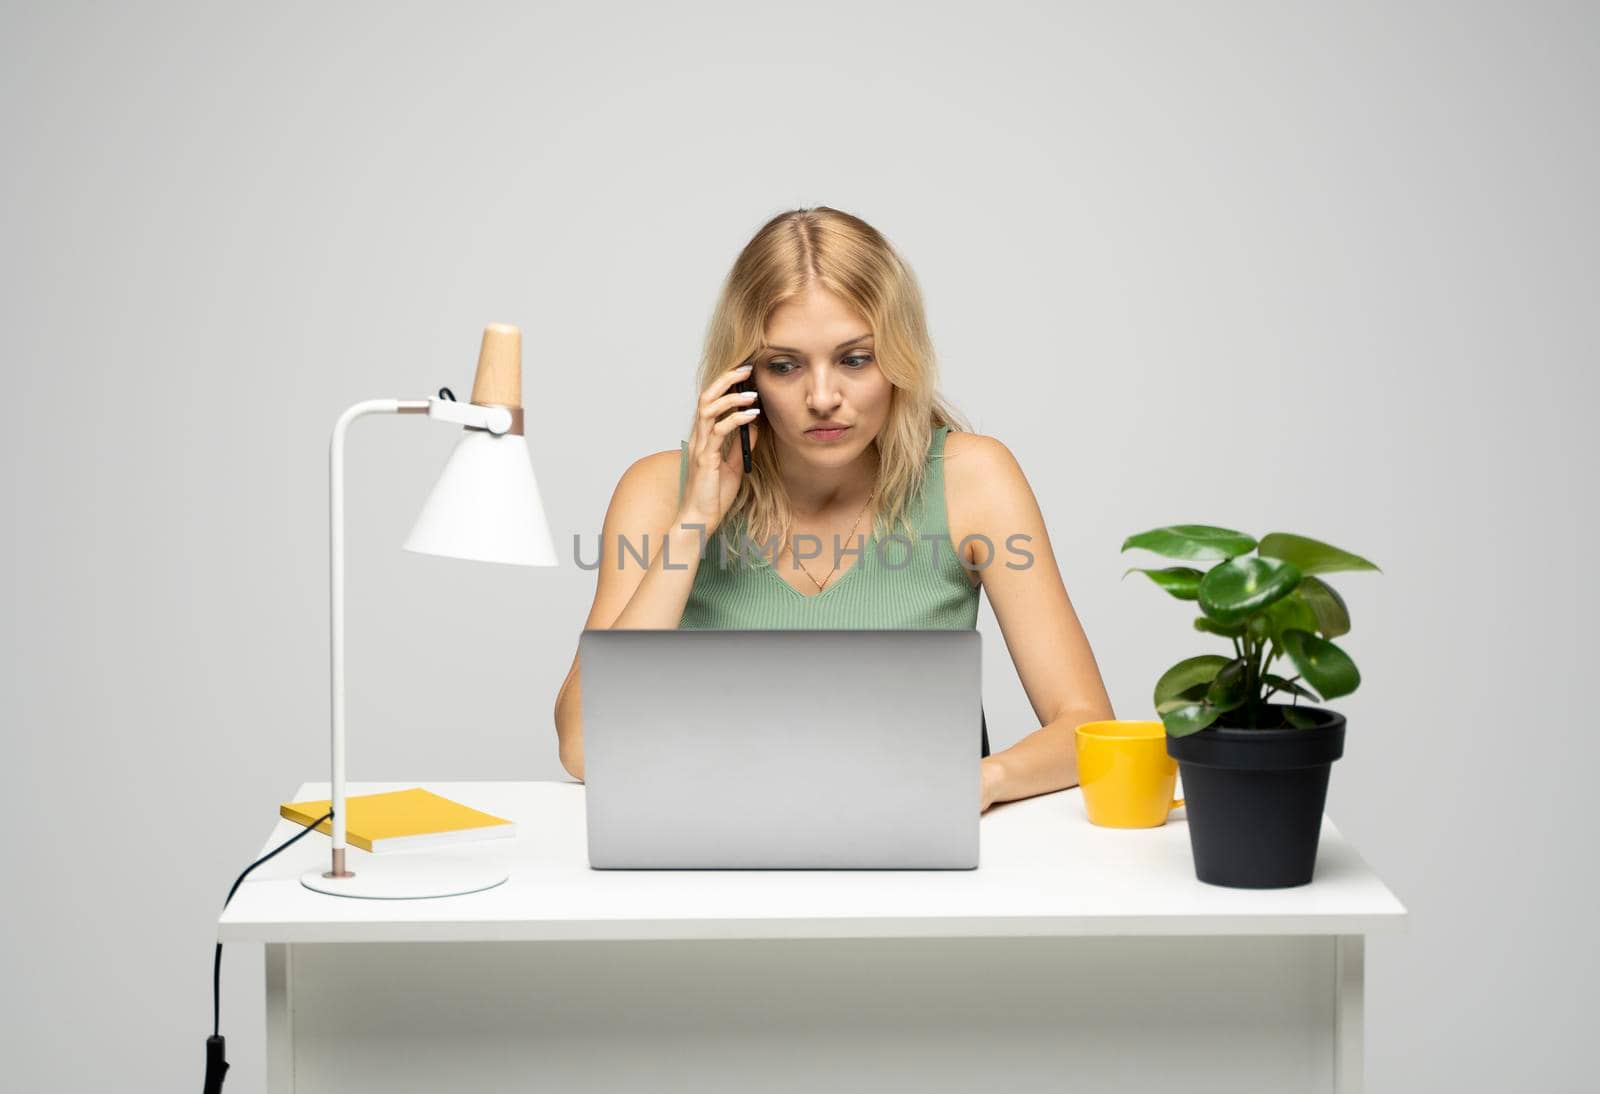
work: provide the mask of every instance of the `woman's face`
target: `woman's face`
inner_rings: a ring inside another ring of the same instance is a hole
[[[878,368],[871,328],[845,301],[815,284],[802,296],[777,307],[766,326],[767,347],[758,355],[754,379],[758,392],[763,434],[809,463],[834,467],[850,464],[873,442],[888,417],[893,386]],[[817,428],[826,423],[845,427],[831,430]]]

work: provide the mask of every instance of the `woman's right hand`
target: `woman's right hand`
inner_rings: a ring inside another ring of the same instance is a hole
[[[686,479],[678,516],[680,523],[705,523],[707,537],[720,525],[737,493],[744,472],[742,450],[736,439],[729,445],[730,436],[742,424],[750,424],[750,448],[755,449],[759,431],[756,421],[760,411],[751,407],[755,399],[755,392],[729,392],[732,386],[747,380],[752,374],[752,367],[747,365],[721,373],[700,396],[695,427],[688,444]]]

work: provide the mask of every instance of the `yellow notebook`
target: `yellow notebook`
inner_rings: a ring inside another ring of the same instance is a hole
[[[418,787],[404,790],[346,797],[346,835],[348,844],[375,853],[405,850],[469,841],[515,837],[515,823],[471,808]],[[280,816],[307,827],[330,811],[330,800],[287,803],[280,806]],[[331,836],[332,820],[323,820],[316,830]]]

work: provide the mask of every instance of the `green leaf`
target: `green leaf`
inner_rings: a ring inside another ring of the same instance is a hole
[[[1166,710],[1157,709],[1167,733],[1174,737],[1184,737],[1200,731],[1208,726],[1218,718],[1222,712],[1204,703],[1183,703],[1169,706]]]
[[[1330,700],[1352,693],[1360,684],[1360,675],[1356,666],[1346,653],[1332,642],[1305,631],[1291,629],[1283,633],[1284,646],[1302,677],[1326,699]]]
[[[1148,550],[1165,557],[1184,559],[1225,559],[1244,554],[1255,548],[1256,542],[1252,536],[1232,530],[1199,524],[1165,526],[1130,536],[1124,541],[1121,551],[1136,548]]]
[[[1270,533],[1261,540],[1257,550],[1260,556],[1274,558],[1294,565],[1304,574],[1362,570],[1380,570],[1377,566],[1363,558],[1314,539],[1287,533]]]
[[[1309,606],[1315,618],[1315,627],[1305,626],[1300,629],[1315,630],[1326,638],[1335,638],[1350,632],[1350,619],[1347,607],[1341,596],[1329,585],[1318,577],[1305,576],[1294,594]]]
[[[1312,728],[1318,724],[1317,716],[1293,706],[1282,707],[1285,719],[1293,728]]]
[[[1244,623],[1234,624],[1223,624],[1202,615],[1194,620],[1194,628],[1198,631],[1215,634],[1223,637],[1234,638],[1241,637],[1245,631]]]
[[[1253,637],[1260,638],[1269,637],[1281,647],[1281,635],[1284,630],[1292,628],[1307,630],[1316,630],[1317,619],[1310,605],[1299,596],[1299,587],[1269,606],[1263,611],[1249,617],[1248,628]],[[1305,578],[1299,586],[1303,588]]]
[[[1200,570],[1186,567],[1170,567],[1161,569],[1131,568],[1124,573],[1124,579],[1129,573],[1138,572],[1143,573],[1150,577],[1153,582],[1178,599],[1195,601],[1199,583],[1204,574]]]
[[[1223,623],[1236,623],[1289,594],[1301,580],[1301,572],[1291,564],[1270,558],[1249,557],[1229,559],[1212,568],[1201,581],[1198,596],[1199,605],[1206,615]]]
[[[1280,691],[1296,695],[1314,701],[1321,701],[1319,696],[1297,682],[1289,680],[1272,673],[1264,673],[1262,678],[1265,684]]]
[[[1243,658],[1236,658],[1218,671],[1205,696],[1206,701],[1220,712],[1224,712],[1235,709],[1244,704],[1247,698],[1247,661]]]
[[[1180,696],[1185,691],[1198,685],[1209,685],[1223,667],[1229,664],[1231,659],[1220,655],[1200,655],[1180,661],[1165,672],[1154,687],[1153,702],[1158,706]]]

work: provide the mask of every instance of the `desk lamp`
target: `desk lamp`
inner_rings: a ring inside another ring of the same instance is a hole
[[[428,400],[377,399],[357,403],[341,414],[334,427],[330,450],[331,792],[331,869],[303,873],[301,883],[314,891],[341,896],[395,899],[448,896],[490,888],[506,880],[508,871],[499,864],[446,854],[409,852],[368,856],[359,872],[350,870],[346,862],[344,600],[344,450],[346,430],[356,418],[374,414],[420,415],[462,427],[462,433],[403,547],[413,552],[472,560],[550,567],[558,564],[525,439],[521,398],[521,335],[518,327],[492,323],[484,331],[470,405],[457,402],[447,388]]]

